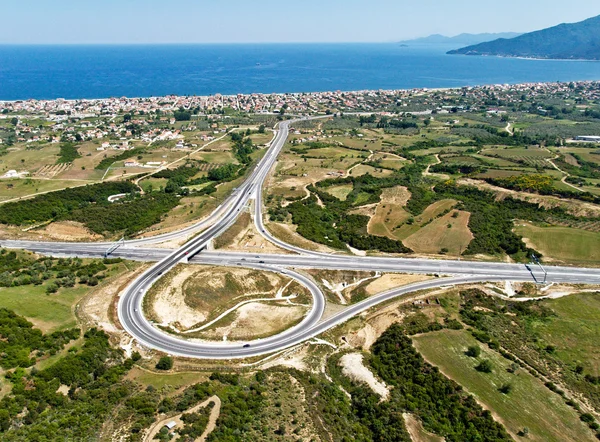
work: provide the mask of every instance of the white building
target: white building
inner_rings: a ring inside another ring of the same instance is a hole
[[[578,136],[574,139],[577,141],[592,142],[596,143],[600,143],[600,136]]]

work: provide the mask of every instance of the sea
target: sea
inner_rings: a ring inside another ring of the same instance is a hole
[[[405,45],[386,43],[382,44],[234,44],[190,45],[72,45],[0,46],[0,100],[105,98],[110,97],[143,97],[171,95],[194,95],[268,93],[406,89],[415,88],[439,88],[501,84],[587,80],[600,80],[600,62],[543,60],[447,55],[447,51],[456,47],[447,45]]]

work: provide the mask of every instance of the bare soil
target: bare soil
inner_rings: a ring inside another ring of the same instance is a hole
[[[380,396],[382,400],[388,400],[390,392],[388,387],[384,382],[377,379],[367,366],[365,366],[363,362],[364,355],[360,353],[349,353],[342,356],[339,362],[342,368],[342,373],[346,376],[355,381],[367,384],[372,390],[374,392]]]

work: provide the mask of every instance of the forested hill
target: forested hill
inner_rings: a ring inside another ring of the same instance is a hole
[[[477,55],[555,59],[577,59],[600,60],[600,15],[578,23],[570,24],[564,24],[534,32],[528,33],[512,39],[499,39],[489,42],[466,47],[461,49],[449,51],[448,54]]]

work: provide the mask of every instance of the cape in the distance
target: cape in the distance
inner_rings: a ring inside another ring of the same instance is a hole
[[[460,49],[449,51],[448,54],[493,56],[550,59],[583,60],[600,60],[600,15],[577,23],[562,24],[549,28],[524,34],[510,39],[502,38],[465,47]]]

